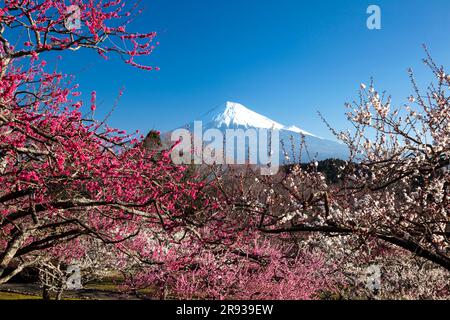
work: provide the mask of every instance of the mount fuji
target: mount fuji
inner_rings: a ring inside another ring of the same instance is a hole
[[[323,160],[331,158],[346,160],[349,154],[346,146],[340,143],[322,138],[314,134],[292,125],[288,126],[282,124],[251,110],[240,103],[232,102],[228,102],[209,111],[194,121],[202,121],[202,130],[213,129],[219,129],[222,133],[229,129],[275,129],[279,131],[280,143],[280,162],[288,163],[299,162],[309,162],[315,160]],[[193,122],[180,127],[187,129],[192,132],[194,127]],[[300,148],[302,139],[305,141],[306,148]]]

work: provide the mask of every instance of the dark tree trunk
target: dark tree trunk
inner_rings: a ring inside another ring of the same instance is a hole
[[[50,289],[48,285],[44,284],[43,286],[43,290],[42,295],[43,300],[51,300],[50,290],[48,289]]]

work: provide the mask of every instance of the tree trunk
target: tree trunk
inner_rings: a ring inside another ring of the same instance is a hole
[[[9,243],[4,253],[0,254],[0,277],[1,277],[6,269],[9,265],[11,261],[15,256],[17,252],[23,244],[27,237],[29,236],[30,232],[28,231],[18,233]]]
[[[46,284],[44,284],[43,287],[42,296],[43,300],[51,300],[50,289],[49,291],[50,287]]]
[[[62,300],[63,290],[64,292],[62,285],[60,288],[59,287],[56,295],[56,298],[54,299],[58,300]]]

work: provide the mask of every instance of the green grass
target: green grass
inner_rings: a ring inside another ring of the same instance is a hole
[[[105,282],[107,283],[89,283],[84,286],[85,289],[90,289],[102,291],[117,292],[119,292],[119,288],[118,288],[117,284],[111,283]]]
[[[106,281],[104,282],[95,282],[89,283],[84,286],[85,289],[89,289],[101,291],[114,292],[120,292],[119,286],[118,284],[113,282]],[[142,294],[153,294],[157,291],[153,288],[146,288],[144,289],[139,289],[138,292]]]
[[[11,292],[1,292],[0,290],[0,300],[33,300],[42,299],[42,297],[33,295],[29,295]]]

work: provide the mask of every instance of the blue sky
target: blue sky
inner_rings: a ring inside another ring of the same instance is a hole
[[[111,125],[132,131],[138,129],[145,132],[152,128],[166,131],[193,120],[212,108],[228,100],[239,102],[258,112],[286,125],[292,124],[324,137],[333,137],[316,114],[319,109],[336,128],[346,128],[344,103],[356,99],[360,82],[369,82],[370,77],[374,77],[377,87],[392,94],[395,101],[401,102],[412,92],[406,70],[412,66],[420,83],[427,84],[431,77],[421,61],[424,56],[421,44],[427,44],[437,63],[447,65],[450,61],[450,0],[418,1],[388,0],[384,1],[342,0],[305,1],[295,0],[143,0],[144,12],[132,25],[132,29],[142,32],[157,31],[160,45],[151,56],[139,62],[161,67],[160,72],[147,72],[124,65],[118,58],[105,61],[92,52],[84,51],[65,55],[61,67],[63,71],[75,74],[87,101],[89,92],[97,90],[99,117],[109,111],[120,88],[125,86],[125,93],[110,121]],[[379,5],[382,11],[382,30],[370,30],[366,28],[367,8],[371,4]]]

